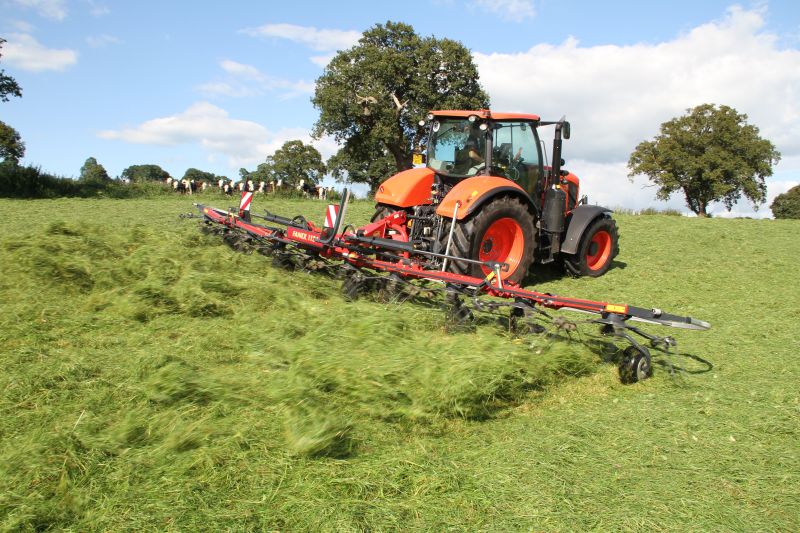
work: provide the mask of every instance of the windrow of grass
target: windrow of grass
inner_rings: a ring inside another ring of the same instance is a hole
[[[587,326],[574,336],[515,338],[502,319],[487,318],[472,330],[453,329],[438,306],[385,302],[373,297],[345,303],[336,278],[274,269],[266,257],[236,253],[176,215],[190,208],[188,199],[0,202],[7,216],[0,239],[1,265],[0,374],[0,523],[4,529],[147,530],[246,529],[293,530],[480,529],[504,530],[715,529],[794,530],[798,524],[798,465],[797,315],[800,302],[791,225],[767,221],[708,221],[656,216],[620,218],[623,250],[616,268],[600,280],[532,278],[539,288],[568,295],[659,306],[713,322],[710,333],[674,332],[682,347],[674,362],[689,371],[674,381],[661,366],[653,380],[627,388],[617,382],[613,348],[596,340]],[[320,202],[282,200],[269,205],[271,212],[321,219],[324,208]],[[368,219],[372,205],[361,201],[349,211],[356,222]]]

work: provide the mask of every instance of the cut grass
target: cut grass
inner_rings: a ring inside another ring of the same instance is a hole
[[[553,293],[658,307],[712,322],[709,332],[651,329],[676,335],[681,351],[674,361],[688,371],[676,382],[659,366],[653,379],[630,387],[619,384],[615,369],[591,344],[588,328],[573,342],[510,338],[501,324],[485,322],[472,331],[451,331],[437,307],[341,299],[335,278],[275,270],[263,256],[236,254],[176,216],[190,209],[189,199],[0,201],[7,216],[0,242],[1,279],[0,360],[3,364],[0,430],[0,523],[4,529],[137,530],[391,530],[800,530],[799,466],[798,327],[800,303],[796,222],[620,216],[621,252],[616,267],[599,279],[532,278],[539,289]],[[285,200],[268,205],[271,212],[322,220],[321,202]],[[373,205],[357,201],[349,211],[355,222],[368,220]],[[207,196],[210,203],[224,208],[231,200]]]

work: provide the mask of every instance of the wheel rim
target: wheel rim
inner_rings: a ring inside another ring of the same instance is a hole
[[[507,263],[509,267],[507,272],[501,272],[501,278],[506,279],[514,274],[522,259],[525,245],[523,231],[519,223],[514,218],[501,218],[492,223],[483,235],[480,243],[478,257],[480,261]],[[492,270],[482,266],[483,273],[488,275]]]
[[[612,239],[610,233],[604,230],[600,230],[593,235],[590,241],[586,256],[586,264],[590,270],[599,270],[606,264],[610,257],[612,246]]]

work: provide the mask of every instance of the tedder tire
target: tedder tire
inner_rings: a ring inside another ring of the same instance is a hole
[[[525,206],[516,199],[507,197],[503,197],[492,200],[466,219],[456,223],[449,255],[485,261],[495,261],[509,264],[509,271],[500,273],[503,280],[518,283],[523,280],[533,259],[535,244],[534,218]],[[450,260],[448,264],[449,271],[474,277],[486,277],[490,271],[480,265],[463,263]],[[443,236],[447,239],[447,231]]]
[[[642,347],[638,348],[634,346],[629,346],[624,351],[623,358],[618,367],[620,379],[623,384],[630,384],[642,381],[652,376],[653,372],[650,354],[646,347]]]
[[[599,277],[608,271],[614,259],[619,252],[618,239],[618,233],[615,221],[609,217],[600,217],[590,224],[581,238],[577,255],[565,255],[564,260],[565,267],[573,276],[582,276]]]

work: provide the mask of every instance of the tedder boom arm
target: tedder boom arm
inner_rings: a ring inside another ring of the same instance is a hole
[[[445,290],[459,317],[472,317],[471,312],[464,307],[462,298],[472,298],[477,310],[495,309],[503,304],[511,308],[511,319],[547,314],[540,308],[573,310],[594,315],[593,322],[601,325],[601,331],[623,338],[631,343],[620,366],[623,381],[633,382],[647,377],[651,372],[651,357],[648,349],[637,342],[629,333],[634,333],[649,340],[651,348],[666,349],[676,345],[675,339],[648,334],[629,324],[633,321],[694,330],[707,330],[711,326],[706,322],[689,317],[670,314],[656,308],[644,308],[631,305],[564,297],[527,289],[502,281],[500,274],[508,266],[500,263],[476,261],[415,248],[412,242],[393,239],[388,227],[406,224],[406,211],[400,210],[360,228],[345,225],[344,220],[350,195],[346,188],[330,227],[319,228],[301,216],[290,219],[268,213],[258,216],[196,204],[204,229],[221,233],[227,241],[243,240],[276,257],[278,265],[292,266],[292,259],[322,261],[326,266],[343,265],[348,272],[343,288],[345,295],[353,297],[367,288],[367,282],[381,279],[394,285],[419,280],[434,283]],[[431,268],[431,258],[452,261],[466,261],[480,264],[489,274],[484,279]],[[252,223],[252,216],[274,225]],[[478,300],[479,296],[494,297],[492,301]]]

